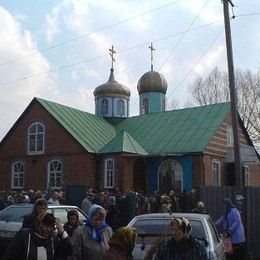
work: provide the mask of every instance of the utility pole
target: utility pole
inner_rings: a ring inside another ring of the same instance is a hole
[[[238,122],[237,99],[237,95],[235,85],[234,67],[233,60],[232,44],[231,35],[230,23],[229,8],[229,2],[232,6],[234,6],[231,0],[222,0],[223,4],[224,17],[225,27],[226,45],[227,53],[228,71],[229,79],[230,97],[231,101],[232,123],[233,132],[234,146],[234,151],[235,173],[235,183],[238,190],[242,191],[242,175],[240,157],[239,133],[238,130]]]

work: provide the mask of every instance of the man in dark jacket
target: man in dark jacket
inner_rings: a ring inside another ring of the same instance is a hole
[[[60,220],[55,218],[52,214],[45,212],[39,215],[34,228],[25,228],[20,230],[17,234],[15,238],[11,243],[4,254],[1,259],[4,260],[39,260],[44,259],[48,260],[65,259],[72,254],[72,245],[69,238],[68,234],[64,231],[63,226]],[[57,228],[57,233],[53,231]]]

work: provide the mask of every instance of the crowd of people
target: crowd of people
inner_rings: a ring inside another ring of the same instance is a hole
[[[129,191],[122,194],[118,189],[108,192],[104,191],[96,192],[90,188],[81,204],[81,209],[88,214],[88,218],[83,225],[80,225],[78,212],[74,210],[69,211],[67,215],[67,222],[63,223],[53,215],[47,212],[48,204],[62,205],[65,201],[64,193],[54,189],[48,198],[40,191],[24,193],[16,193],[9,195],[4,203],[4,207],[13,203],[33,203],[34,205],[32,213],[24,217],[23,226],[7,249],[1,259],[6,260],[41,259],[48,260],[52,259],[79,260],[91,259],[96,260],[106,260],[110,259],[121,260],[133,259],[132,252],[137,234],[135,229],[126,227],[129,222],[135,215],[156,212],[183,212],[206,213],[204,202],[198,200],[195,190],[177,195],[172,190],[168,195],[157,191],[151,196],[147,197],[140,193]],[[164,239],[152,253],[147,255],[147,259],[185,260],[192,259],[207,259],[205,246],[202,242],[191,235],[191,227],[189,221],[185,218],[173,218],[170,224],[172,236]],[[235,254],[229,255],[229,259],[244,259],[244,251],[245,237],[242,222],[238,211],[229,198],[224,201],[227,210],[224,215],[216,221],[216,225],[231,236]]]

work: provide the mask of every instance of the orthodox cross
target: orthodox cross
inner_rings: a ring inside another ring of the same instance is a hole
[[[155,49],[153,47],[152,41],[151,44],[149,47],[149,48],[151,51],[151,71],[153,71],[153,51],[155,51]]]
[[[113,70],[113,65],[115,61],[114,55],[116,52],[114,49],[113,44],[111,49],[109,49],[109,53],[111,57],[112,61],[112,68]]]

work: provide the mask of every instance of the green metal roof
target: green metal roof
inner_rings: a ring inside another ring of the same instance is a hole
[[[116,127],[116,131],[119,132],[126,129],[130,135],[150,154],[173,153],[203,152],[206,146],[212,138],[230,111],[230,103],[222,103],[220,104],[216,104],[198,107],[189,108],[150,114],[128,118],[120,123]]]
[[[103,147],[99,153],[110,153],[125,152],[143,155],[147,155],[148,154],[131,136],[127,131],[122,131],[117,135],[116,135],[114,139],[111,140],[108,144]]]
[[[187,153],[198,152],[203,152],[206,146],[212,138],[230,111],[230,103],[223,103],[183,109],[169,111],[138,116],[126,118],[113,123],[113,120],[105,120],[104,118],[96,116],[86,112],[38,98],[37,99],[56,120],[89,152],[100,153],[105,153],[126,152],[140,154]]]
[[[36,98],[45,109],[66,129],[88,152],[96,153],[114,137],[116,133],[114,127],[110,124],[102,117],[98,117],[89,113],[76,109],[39,98]]]

